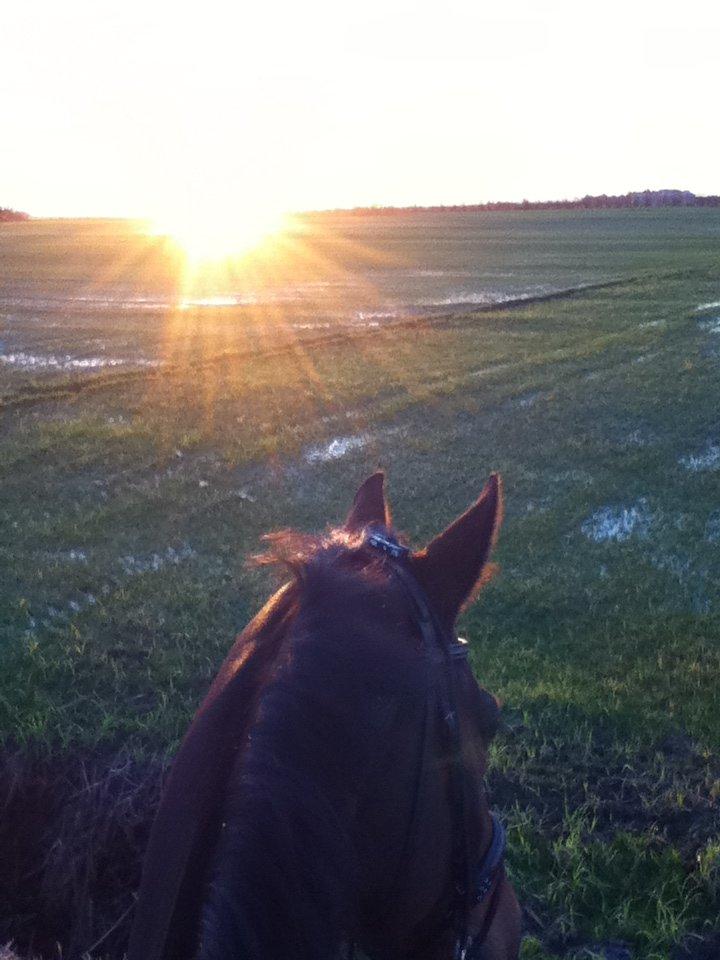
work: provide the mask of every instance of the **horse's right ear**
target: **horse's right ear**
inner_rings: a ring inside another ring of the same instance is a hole
[[[389,526],[391,522],[390,510],[384,492],[384,474],[381,470],[369,477],[361,486],[356,494],[349,514],[344,525],[346,530],[350,532],[358,532],[370,524],[379,524]]]
[[[442,622],[447,628],[451,627],[463,605],[473,597],[476,589],[483,581],[483,575],[501,523],[503,502],[501,481],[498,475],[492,474],[478,500],[422,551],[413,555],[411,561],[414,573],[426,592]]]

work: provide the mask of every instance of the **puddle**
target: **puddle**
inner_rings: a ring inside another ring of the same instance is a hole
[[[76,563],[88,563],[88,557],[86,551],[81,549],[70,549],[70,550],[62,552],[58,555],[58,559]]]
[[[164,551],[141,557],[129,555],[118,558],[117,562],[126,576],[137,576],[145,573],[158,571],[169,565],[177,566],[182,562],[196,556],[196,551],[186,543],[179,548],[167,547]],[[47,607],[46,616],[40,621],[45,628],[59,621],[66,622],[75,615],[84,611],[98,603],[98,597],[90,592],[79,592],[74,598],[67,601],[60,607],[53,605]],[[62,558],[74,562],[86,563],[88,558],[84,550],[73,549],[62,554]],[[115,585],[121,582],[119,578],[111,577],[110,581],[103,584],[99,590],[100,597],[108,597]],[[34,629],[37,623],[33,622],[30,627]]]
[[[126,575],[131,576],[158,571],[169,565],[178,565],[182,562],[196,555],[196,551],[186,543],[178,549],[171,547],[160,553],[153,553],[149,556],[141,557],[129,555],[118,558],[118,563]]]
[[[500,363],[495,365],[476,369],[471,371],[467,374],[468,378],[478,378],[513,367],[513,364],[507,363]]]
[[[704,539],[709,543],[720,543],[720,511],[716,511],[715,513],[711,514],[706,523],[704,535]]]
[[[533,294],[526,294],[518,296],[496,292],[482,291],[459,291],[442,298],[426,298],[415,301],[417,307],[447,307],[467,305],[489,306],[494,304],[501,305],[508,301],[529,299]],[[546,292],[545,288],[541,292]]]
[[[714,442],[709,442],[704,452],[680,457],[678,461],[681,465],[691,472],[695,472],[707,470],[715,470],[720,468],[720,445]]]
[[[627,507],[619,506],[606,506],[595,512],[581,524],[581,530],[584,535],[595,542],[625,542],[633,536],[643,537],[647,536],[652,520],[652,516],[646,499],[642,498],[635,504]]]
[[[713,334],[720,334],[720,317],[716,317],[708,320],[698,321],[699,327],[706,332]]]
[[[535,405],[537,401],[544,397],[543,392],[532,392],[534,393],[529,393],[517,398],[516,402],[519,407],[524,408],[529,408]]]
[[[689,557],[672,554],[653,554],[650,558],[650,562],[655,569],[669,573],[677,579],[681,581],[687,579],[693,565]]]
[[[314,446],[308,449],[303,456],[307,463],[317,463],[328,462],[342,458],[353,450],[360,449],[366,445],[370,439],[369,435],[358,435],[360,436],[338,437],[327,443]]]
[[[0,362],[10,366],[25,370],[91,370],[123,366],[156,367],[161,365],[161,361],[138,358],[89,357],[83,358],[78,358],[67,355],[62,356],[33,354],[22,351],[0,354]]]
[[[645,447],[655,442],[655,437],[638,428],[625,435],[619,442],[620,448],[637,447]]]

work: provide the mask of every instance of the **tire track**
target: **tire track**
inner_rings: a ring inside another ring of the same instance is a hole
[[[0,411],[29,406],[49,401],[61,400],[140,382],[144,383],[187,375],[189,371],[198,371],[230,361],[262,360],[289,354],[298,349],[299,341],[293,340],[265,350],[249,349],[225,351],[190,365],[174,363],[158,367],[130,370],[112,375],[102,375],[58,383],[19,389],[16,393],[0,396]],[[649,278],[635,276],[570,287],[547,293],[515,298],[499,303],[475,305],[462,310],[459,306],[450,313],[431,316],[400,318],[381,327],[354,331],[344,331],[312,337],[304,337],[301,342],[303,349],[356,343],[392,334],[399,329],[439,326],[450,321],[466,320],[477,314],[508,312],[536,304],[572,298],[600,290],[632,285]]]

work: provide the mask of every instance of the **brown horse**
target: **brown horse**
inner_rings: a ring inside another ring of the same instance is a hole
[[[334,960],[352,955],[355,945],[374,960],[511,960],[519,954],[520,910],[503,868],[504,830],[489,809],[483,781],[487,748],[499,720],[496,700],[477,685],[454,629],[455,616],[481,583],[501,519],[501,481],[493,475],[477,502],[421,552],[411,553],[393,533],[381,475],[377,473],[361,486],[345,524],[321,539],[288,533],[271,536],[275,559],[288,565],[293,579],[275,594],[237,640],[191,725],[175,761],[148,846],[128,960]]]

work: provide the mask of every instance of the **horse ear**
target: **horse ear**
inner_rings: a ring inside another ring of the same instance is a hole
[[[389,527],[391,520],[390,509],[385,497],[384,488],[384,474],[381,470],[369,477],[361,486],[356,494],[349,514],[345,522],[345,529],[351,532],[359,531],[369,524],[381,524]]]
[[[501,478],[493,473],[476,503],[411,559],[412,567],[441,620],[448,627],[452,626],[463,604],[471,598],[475,588],[483,582],[483,572],[495,542],[502,518],[503,501]]]

